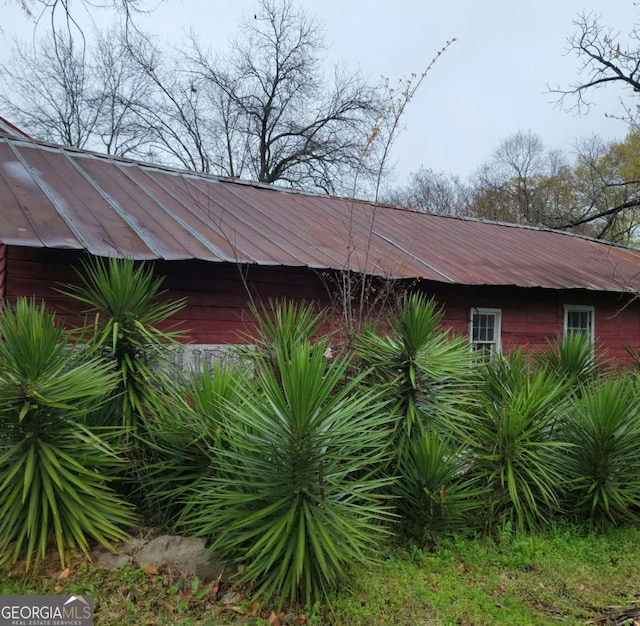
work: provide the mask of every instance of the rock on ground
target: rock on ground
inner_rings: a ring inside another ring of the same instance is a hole
[[[140,539],[135,539],[129,542],[117,545],[115,555],[103,549],[97,550],[93,556],[94,564],[98,567],[103,567],[107,569],[117,569],[127,563],[141,567],[165,568],[186,575],[196,575],[204,582],[220,579],[225,569],[224,565],[206,556],[206,544],[204,538],[191,538],[168,535],[161,535],[147,542]]]

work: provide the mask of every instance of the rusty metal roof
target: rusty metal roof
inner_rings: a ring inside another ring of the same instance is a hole
[[[11,136],[26,138],[30,138],[30,136],[19,128],[4,118],[0,116],[0,133]]]
[[[185,259],[267,265],[302,266],[319,269],[350,269],[391,278],[418,278],[452,284],[479,285],[507,285],[561,289],[584,289],[615,292],[640,292],[640,251],[599,242],[561,232],[414,212],[364,201],[303,193],[231,179],[177,170],[33,141],[0,129],[0,242],[8,245],[86,250],[93,255],[172,260]]]

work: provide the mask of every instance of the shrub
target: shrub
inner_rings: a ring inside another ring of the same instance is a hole
[[[380,392],[358,390],[360,379],[344,382],[348,361],[341,358],[329,360],[324,355],[326,344],[302,342],[283,344],[276,342],[271,361],[274,367],[261,366],[236,400],[225,405],[229,415],[227,445],[220,450],[216,475],[195,485],[184,521],[195,534],[212,537],[211,550],[234,563],[245,565],[238,575],[240,582],[255,582],[257,595],[279,594],[281,601],[321,599],[343,578],[349,565],[367,560],[387,531],[384,523],[391,515],[379,489],[390,481],[371,478],[371,473],[386,458],[385,443],[388,439],[389,415]]]
[[[179,333],[161,330],[160,326],[184,306],[184,300],[160,302],[162,280],[154,277],[150,266],[136,263],[130,259],[102,259],[95,257],[83,265],[83,271],[77,273],[81,284],[65,286],[62,292],[89,307],[84,313],[94,315],[93,320],[78,331],[95,353],[111,365],[119,375],[119,383],[109,402],[93,414],[93,420],[99,424],[124,426],[135,433],[144,422],[148,403],[163,386],[171,387],[174,379],[170,374],[167,347],[174,343]]]
[[[565,455],[563,466],[569,480],[565,500],[567,508],[576,520],[587,520],[594,525],[616,524],[638,518],[640,503],[640,401],[635,380],[631,378],[606,379],[591,389],[585,390],[580,398],[568,410],[564,436],[572,446]]]
[[[484,381],[480,388],[477,412],[468,429],[469,451],[474,459],[473,472],[489,490],[484,523],[487,531],[510,522],[519,530],[540,526],[549,522],[551,513],[559,507],[558,491],[563,482],[564,475],[558,459],[567,449],[567,444],[559,440],[557,427],[567,384],[541,370],[532,371],[521,352],[516,351],[507,357],[496,356],[484,369]]]
[[[269,359],[272,366],[276,368],[275,353],[278,347],[285,351],[289,351],[301,342],[311,341],[315,338],[321,339],[322,313],[315,313],[311,305],[301,305],[289,300],[269,300],[269,309],[251,306],[252,313],[257,323],[256,334],[246,336],[257,349],[242,350],[241,353],[244,357],[264,359]]]
[[[187,504],[189,493],[203,478],[211,477],[215,470],[219,452],[227,441],[227,415],[225,409],[226,403],[237,401],[245,391],[249,372],[247,368],[217,361],[212,370],[204,368],[199,372],[191,372],[186,381],[186,386],[181,395],[175,394],[171,402],[163,402],[153,411],[154,419],[148,422],[144,436],[144,447],[151,452],[153,460],[146,468],[146,478],[141,487],[140,500],[144,499],[148,513],[153,516],[156,523],[166,527],[174,524]]]
[[[358,339],[357,354],[365,368],[371,368],[369,379],[373,385],[388,385],[388,392],[394,403],[393,411],[398,417],[396,439],[416,436],[429,427],[450,431],[466,419],[466,413],[463,409],[468,407],[469,390],[472,383],[471,355],[467,342],[460,337],[451,336],[446,330],[439,327],[442,317],[442,312],[433,301],[420,294],[405,294],[399,300],[396,312],[391,322],[391,332],[383,335],[368,330]]]
[[[0,564],[8,564],[24,557],[28,566],[44,558],[51,532],[63,565],[67,549],[77,548],[88,554],[88,537],[104,545],[126,538],[126,533],[120,528],[134,522],[133,511],[109,489],[109,474],[122,463],[105,434],[99,434],[86,426],[85,417],[90,408],[100,403],[116,384],[116,378],[108,366],[95,359],[78,363],[76,353],[51,315],[43,309],[20,298],[14,312],[6,306],[0,319],[0,479]]]
[[[471,523],[469,517],[482,503],[483,490],[478,486],[478,479],[466,475],[470,461],[464,446],[452,445],[450,438],[430,429],[405,442],[400,449],[397,470],[399,478],[392,486],[402,533],[421,545],[429,540],[434,540],[437,534],[462,528]]]
[[[605,366],[595,354],[591,340],[585,333],[577,332],[571,332],[556,341],[555,345],[549,345],[546,350],[535,356],[535,361],[538,367],[545,368],[552,375],[558,376],[570,384],[575,392],[579,392],[582,387],[595,381],[605,371]]]

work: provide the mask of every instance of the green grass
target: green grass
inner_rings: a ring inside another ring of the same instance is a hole
[[[141,569],[134,569],[127,566],[112,572],[84,564],[75,568],[71,576],[63,580],[58,579],[59,571],[48,576],[18,578],[0,577],[0,594],[91,594],[94,599],[94,624],[105,626],[149,625],[166,626],[212,626],[219,623],[216,615],[223,610],[211,605],[211,588],[191,579],[160,575],[150,575]]]
[[[605,613],[607,606],[632,607],[640,595],[640,528],[616,529],[600,535],[583,533],[567,528],[540,535],[521,535],[507,531],[496,541],[459,537],[443,540],[433,551],[410,548],[389,549],[377,566],[352,571],[349,585],[332,595],[327,605],[302,610],[286,609],[280,615],[281,625],[287,612],[312,626],[360,626],[507,625],[582,624]],[[109,573],[79,561],[70,568],[70,575],[59,578],[60,570],[50,566],[36,574],[17,576],[0,575],[0,594],[57,593],[91,593],[94,597],[96,626],[121,626],[153,624],[159,626],[208,626],[239,623],[262,624],[276,623],[270,606],[253,607],[248,592],[241,590],[232,604],[224,604],[220,597],[230,589],[190,578],[148,572],[127,567]]]
[[[640,593],[640,572],[637,567],[640,557],[640,529],[614,530],[606,535],[576,536],[575,530],[559,531],[543,536],[504,536],[499,543],[484,539],[471,540],[460,538],[443,541],[434,551],[400,550],[390,554],[376,570],[354,576],[351,590],[341,590],[332,603],[332,623],[350,625],[396,624],[401,625],[486,625],[501,624],[528,625],[557,624],[582,624],[600,614],[604,607],[632,605]]]

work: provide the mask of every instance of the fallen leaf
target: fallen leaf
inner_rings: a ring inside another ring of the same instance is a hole
[[[64,591],[64,586],[59,584],[57,585],[55,585],[54,590],[58,593],[62,593],[60,592]]]
[[[143,563],[145,564],[142,564],[141,568],[146,574],[151,575],[156,575],[158,574],[158,570],[157,566],[147,563]]]
[[[268,619],[269,624],[273,626],[280,626],[280,622],[279,617],[274,613],[276,612],[272,611]]]
[[[71,573],[71,569],[67,567],[58,574],[57,579],[60,580],[64,580],[68,579]]]

